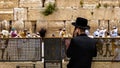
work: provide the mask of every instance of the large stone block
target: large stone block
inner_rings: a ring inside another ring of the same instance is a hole
[[[43,0],[19,0],[19,2],[24,3],[29,3],[33,2],[34,3],[41,2]]]
[[[39,3],[20,3],[20,7],[24,7],[33,8],[41,8],[42,7],[41,3],[37,2]]]
[[[5,1],[7,0],[3,1],[0,1],[0,7],[1,9],[10,8],[18,7],[18,0],[10,1]]]
[[[0,9],[0,20],[13,20],[13,10],[11,9]]]
[[[119,19],[120,17],[120,13],[119,15],[120,9],[118,8],[98,8],[100,9],[96,9],[92,12],[94,12],[93,17],[94,15],[94,19],[101,19],[108,20],[115,19]]]
[[[59,9],[52,14],[48,16],[44,16],[42,13],[42,11],[45,9],[29,9],[28,12],[29,10],[28,15],[28,20],[71,20],[73,11],[71,10],[73,9]]]
[[[30,31],[31,33],[33,29],[32,28],[32,22],[30,21],[25,21],[24,24],[24,29],[26,29]]]
[[[98,20],[89,20],[88,23],[90,27],[90,35],[93,35],[94,31],[96,31],[96,29],[100,27],[99,22],[98,24]]]
[[[118,62],[94,62],[93,61],[92,66],[91,68],[119,68],[120,64],[119,66],[120,63]],[[67,66],[68,62],[64,62],[63,64],[63,68],[67,68]]]
[[[0,65],[1,65],[0,68],[9,68],[7,67],[12,68],[16,68],[16,66],[21,66],[25,67],[29,66],[33,66],[34,63],[35,65],[35,67],[38,68],[44,68],[44,63],[40,61],[38,62],[1,62]],[[93,61],[92,66],[91,68],[119,68],[120,67],[120,63],[118,62],[94,62]],[[62,64],[62,68],[67,68],[68,61],[64,62]]]
[[[20,30],[24,30],[24,21],[20,20],[14,20],[12,24],[12,28],[13,26],[18,32]]]
[[[28,9],[28,20],[39,20],[40,18],[40,9]]]
[[[114,17],[113,19],[118,20],[120,19],[120,8],[113,8],[112,11],[111,16],[113,13]]]
[[[56,3],[57,7],[79,7],[80,5],[80,0],[73,0],[75,1],[71,0],[57,0]]]
[[[37,20],[36,25],[37,23],[37,31],[38,31],[42,28],[48,28],[48,22],[44,20]]]
[[[94,4],[100,2],[97,0],[83,0],[83,3],[86,4]]]
[[[43,21],[39,20],[36,22],[37,26],[36,29],[37,27],[36,31],[38,32],[41,28],[46,28],[47,30],[46,38],[47,37],[51,37],[53,33],[55,36],[55,37],[59,37],[59,29],[63,29],[65,26],[66,30],[66,33],[70,35],[68,36],[72,35],[73,29],[74,29],[72,25],[71,26],[71,21],[65,21],[65,24],[64,22],[60,20],[54,21],[49,21],[51,20]]]
[[[20,0],[20,2],[19,6],[22,7],[34,8],[38,8],[42,7],[42,3],[41,0]]]
[[[18,2],[20,0],[2,0],[0,1],[9,2]]]
[[[14,20],[27,20],[27,8],[14,8]]]
[[[0,14],[0,20],[13,20],[13,14]]]
[[[92,10],[81,8],[78,9],[74,11],[76,12],[73,12],[73,14],[74,18],[79,17],[83,17],[89,19],[91,19],[92,18],[91,11]]]
[[[93,62],[92,64],[92,68],[115,68],[110,66],[112,66],[112,63],[110,62]],[[116,68],[117,68],[117,67],[116,66]]]

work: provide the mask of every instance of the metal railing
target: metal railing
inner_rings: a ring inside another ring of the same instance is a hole
[[[41,59],[41,39],[39,38],[10,38],[8,39],[0,39],[0,51],[1,49],[0,54],[0,60],[3,61],[3,60],[6,61],[38,61],[36,60],[40,61]]]
[[[70,42],[71,38],[45,38],[44,41],[44,56],[43,58],[42,55],[42,39],[40,38],[8,38],[10,39],[4,38],[0,38],[0,61],[41,61],[44,57],[45,61],[61,61],[63,59],[67,61],[68,60],[69,60],[66,56],[65,51],[66,53],[66,49],[68,46],[66,45]],[[120,40],[120,38],[94,38],[96,39],[100,42],[97,44],[97,48],[98,54],[97,52],[97,57],[94,57],[93,61],[114,61],[112,60],[114,56],[114,52],[117,47],[116,48],[115,41],[116,41]],[[120,60],[114,60],[116,61],[120,61]]]
[[[105,61],[111,62],[116,61],[114,62],[119,61],[120,61],[120,60],[113,60],[114,55],[115,51],[115,50],[117,47],[118,46],[114,43],[119,40],[120,40],[120,38],[95,38],[98,42],[96,46],[97,46],[97,56],[93,58],[93,61],[98,62],[96,61],[100,62],[99,61],[107,62]],[[64,55],[65,59],[66,60],[70,60],[65,56],[67,55]],[[64,42],[66,40],[70,40],[70,38],[68,39],[64,39]],[[69,41],[67,41],[63,43],[65,43],[65,44]],[[67,47],[69,46],[64,45]]]
[[[30,66],[26,65],[17,65],[16,68],[36,68],[35,64],[31,65],[33,66],[28,65]]]

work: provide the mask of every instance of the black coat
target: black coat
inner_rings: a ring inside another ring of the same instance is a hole
[[[98,42],[94,39],[89,37],[85,34],[82,34],[78,36],[71,39],[70,45],[67,50],[67,57],[70,58],[69,62],[67,66],[67,68],[91,68],[91,66],[92,58],[96,56],[97,54],[96,43]]]

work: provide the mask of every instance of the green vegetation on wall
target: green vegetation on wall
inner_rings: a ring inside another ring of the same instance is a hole
[[[83,0],[80,0],[80,5],[82,8],[84,3]]]
[[[47,16],[53,13],[56,9],[56,8],[55,4],[50,3],[44,8],[46,9],[42,12],[43,14],[43,15]]]
[[[109,6],[106,2],[103,6],[106,8]]]
[[[97,6],[96,7],[96,8],[100,8],[101,6],[101,4],[99,2]]]

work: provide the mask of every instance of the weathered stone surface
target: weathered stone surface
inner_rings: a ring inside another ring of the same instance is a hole
[[[70,9],[66,9],[68,10],[64,9],[59,9],[52,14],[48,16],[44,16],[42,13],[42,11],[45,9],[29,9],[28,12],[29,10],[28,15],[28,20],[71,20],[71,15],[72,17],[71,13],[72,15],[72,10]]]
[[[93,61],[92,66],[91,68],[119,68],[120,63],[118,62],[94,62]],[[68,62],[64,62],[63,67],[64,68],[68,68],[66,67]]]
[[[14,8],[14,20],[27,20],[27,8]]]
[[[9,68],[7,67],[12,68],[16,68],[16,66],[31,67],[33,67],[33,64],[35,64],[36,68],[40,68],[38,67],[43,68],[45,67],[42,65],[45,65],[41,62],[34,62],[36,63],[30,62],[10,62],[12,63],[6,62],[1,62],[0,65],[1,65],[0,68]]]
[[[57,0],[56,3],[57,6],[60,7],[80,7],[80,0],[73,0],[75,1],[71,0]]]
[[[15,29],[19,31],[20,30],[24,30],[24,21],[20,20],[16,20],[18,21],[13,21],[12,26],[12,27],[17,28]]]
[[[13,18],[13,14],[0,14],[0,20],[12,20]]]
[[[19,4],[20,2],[19,6],[22,7],[34,8],[38,8],[42,7],[42,1],[40,0],[20,0]]]
[[[9,0],[4,0],[0,1],[0,8],[2,9],[9,8],[7,9],[11,8],[18,7],[18,0],[11,0],[13,1]]]
[[[64,22],[62,21],[66,21],[66,29],[68,33],[72,34],[72,32],[74,28],[71,24],[71,21],[75,21],[76,17],[84,17],[88,19],[89,21],[89,25],[90,25],[92,30],[90,30],[91,34],[98,28],[102,26],[106,28],[108,28],[108,19],[109,21],[110,30],[114,25],[120,28],[119,22],[120,16],[120,8],[118,7],[113,8],[111,7],[113,4],[118,6],[118,1],[116,0],[113,3],[112,0],[108,1],[90,0],[85,0],[83,1],[84,3],[83,7],[81,7],[80,2],[80,0],[50,0],[46,0],[44,5],[46,6],[46,3],[53,2],[55,2],[57,9],[54,13],[48,16],[44,16],[42,13],[42,12],[45,8],[46,7],[42,7],[42,0],[0,0],[0,19],[2,20],[6,19],[7,20],[13,20],[17,21],[19,18],[19,20],[23,20],[25,22],[24,27],[28,29],[33,30],[31,22],[36,21],[36,31],[39,31],[42,27],[46,27],[44,28],[49,29],[48,34],[50,34],[49,37],[53,31],[57,36],[59,32],[58,31],[59,28],[63,28],[64,26]],[[98,3],[101,3],[102,5],[103,6],[99,8],[95,8]],[[103,5],[106,3],[110,4],[106,9]],[[100,20],[100,23],[98,23],[98,20]],[[58,24],[59,22],[59,26]]]
[[[32,23],[31,25],[31,21],[24,21],[24,29],[27,29],[30,30],[28,29],[32,28]],[[31,26],[30,28],[29,26],[30,26]]]
[[[87,4],[85,3],[89,4],[93,4],[98,3],[98,0],[83,0],[83,3]]]
[[[39,62],[10,62],[12,63],[6,62],[1,62],[0,65],[1,65],[0,68],[9,68],[7,67],[12,68],[16,68],[16,66],[31,66],[31,68],[34,63],[36,67],[37,68],[44,68],[43,64],[44,65],[45,64],[41,62],[41,61]],[[92,66],[91,68],[119,68],[120,67],[120,63],[118,62],[94,62],[93,61]],[[63,62],[62,65],[63,67],[61,68],[68,68],[66,67],[68,63],[69,62]]]
[[[0,1],[9,2],[18,2],[20,0],[2,0]]]
[[[0,20],[5,20],[3,19],[9,20],[13,20],[13,16],[14,18],[13,14],[13,10],[11,9],[0,9]]]
[[[90,29],[90,35],[93,35],[93,33],[98,27],[99,29],[99,25],[98,20],[90,20],[88,23],[91,28]]]

